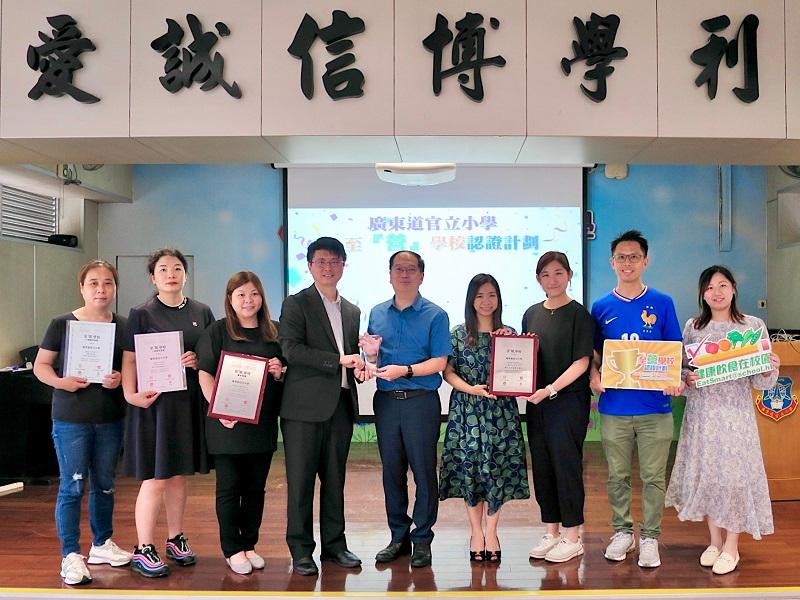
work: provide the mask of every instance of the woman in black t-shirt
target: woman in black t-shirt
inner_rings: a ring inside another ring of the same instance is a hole
[[[566,254],[549,250],[538,260],[536,276],[547,297],[545,301],[530,307],[523,317],[522,332],[537,334],[540,341],[537,364],[537,384],[541,387],[527,399],[527,430],[531,453],[535,494],[547,530],[541,541],[530,552],[531,558],[543,558],[550,562],[563,562],[584,554],[579,534],[583,521],[584,491],[582,465],[582,453],[589,417],[591,395],[588,378],[589,361],[593,353],[594,322],[584,307],[567,295],[566,290],[573,275]]]
[[[169,568],[161,559],[155,547],[155,528],[162,501],[166,508],[168,534],[165,556],[181,566],[195,564],[196,557],[183,533],[187,478],[196,472],[209,473],[209,466],[205,441],[204,418],[205,413],[197,376],[197,358],[194,350],[203,330],[215,320],[209,307],[182,295],[187,278],[187,262],[183,254],[175,249],[163,248],[149,257],[148,270],[158,293],[142,305],[131,309],[128,321],[128,334],[123,355],[122,380],[125,398],[129,404],[125,446],[125,472],[142,481],[136,503],[135,514],[138,544],[133,553],[131,568],[145,577],[159,577],[169,574]],[[186,390],[158,393],[138,387],[135,346],[136,334],[182,331],[184,350],[181,361],[186,370]]]
[[[271,321],[262,283],[255,273],[244,271],[233,275],[227,283],[224,302],[226,316],[206,329],[197,347],[200,383],[206,400],[212,401],[215,377],[222,351],[268,358],[268,379],[257,424],[207,417],[206,428],[209,451],[214,455],[216,472],[216,506],[222,551],[230,568],[236,573],[245,574],[265,567],[264,559],[254,551],[262,519],[266,481],[277,440],[277,425],[282,389],[283,359],[277,337],[277,324]]]
[[[126,319],[111,312],[110,306],[114,302],[118,280],[116,269],[105,261],[93,260],[79,270],[78,279],[84,306],[52,320],[43,338],[34,365],[34,373],[39,380],[53,388],[52,414],[53,424],[52,435],[59,465],[60,481],[55,511],[56,527],[62,548],[61,577],[70,585],[90,582],[92,578],[80,552],[80,513],[82,499],[87,482],[91,485],[89,509],[93,540],[88,559],[89,564],[127,565],[131,559],[131,554],[122,550],[111,540],[114,502],[115,469],[122,445],[125,404],[120,385],[120,367]],[[112,371],[102,375],[102,382],[90,383],[87,378],[64,374],[67,357],[68,322],[114,323]]]

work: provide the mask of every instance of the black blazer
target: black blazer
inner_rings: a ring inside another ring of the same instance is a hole
[[[318,290],[313,285],[284,300],[280,316],[279,337],[283,355],[287,362],[280,416],[287,419],[316,422],[326,421],[333,415],[339,400],[341,385],[340,355],[329,319]],[[358,340],[360,309],[341,297],[344,354],[359,353]],[[350,388],[354,419],[358,418],[358,396],[353,369],[347,369],[347,378]]]

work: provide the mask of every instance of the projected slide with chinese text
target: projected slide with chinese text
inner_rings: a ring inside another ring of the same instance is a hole
[[[446,310],[453,325],[464,321],[464,301],[468,282],[477,272],[491,273],[500,283],[503,300],[503,320],[518,329],[523,312],[530,305],[545,298],[535,278],[535,266],[540,255],[549,250],[559,250],[568,254],[574,273],[571,297],[583,301],[582,277],[583,263],[581,244],[581,210],[575,207],[499,207],[488,209],[448,207],[440,209],[423,208],[405,209],[376,208],[290,209],[288,216],[288,293],[292,294],[313,283],[307,267],[306,247],[312,240],[324,235],[338,238],[344,244],[347,254],[346,266],[339,288],[342,294],[362,308],[362,331],[365,329],[370,308],[394,295],[389,282],[388,258],[396,251],[407,249],[420,253],[425,261],[425,276],[420,293]]]
[[[425,261],[425,274],[420,293],[446,310],[452,327],[464,321],[464,304],[468,283],[476,273],[491,273],[501,285],[504,323],[519,330],[525,309],[545,297],[534,276],[538,257],[550,249],[566,252],[575,273],[568,294],[583,303],[583,176],[579,167],[458,167],[455,180],[446,184],[418,187],[382,183],[369,167],[294,167],[289,169],[287,203],[287,290],[290,295],[312,284],[306,252],[309,243],[323,235],[341,239],[348,256],[339,288],[341,294],[361,308],[361,332],[366,331],[370,308],[393,297],[387,260],[395,251],[409,249],[419,253]],[[372,415],[373,381],[359,386],[360,414]],[[443,415],[447,413],[450,387],[446,383],[439,389]]]

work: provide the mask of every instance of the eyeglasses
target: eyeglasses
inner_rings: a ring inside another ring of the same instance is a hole
[[[328,267],[335,268],[340,268],[345,264],[343,260],[339,259],[329,260],[321,259],[317,259],[310,262],[318,268],[324,268]]]
[[[615,262],[622,263],[629,262],[627,263],[636,264],[641,262],[644,257],[642,254],[617,254],[612,257]]]
[[[416,267],[410,267],[406,268],[402,267],[394,267],[390,270],[395,273],[399,275],[416,275],[420,270]]]

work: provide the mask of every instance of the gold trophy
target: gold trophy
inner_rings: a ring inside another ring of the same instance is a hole
[[[633,373],[640,369],[644,365],[637,365],[639,353],[638,348],[629,348],[613,351],[608,361],[609,366],[617,373],[622,376],[622,380],[618,387],[625,388],[641,388],[640,383],[632,377]]]

